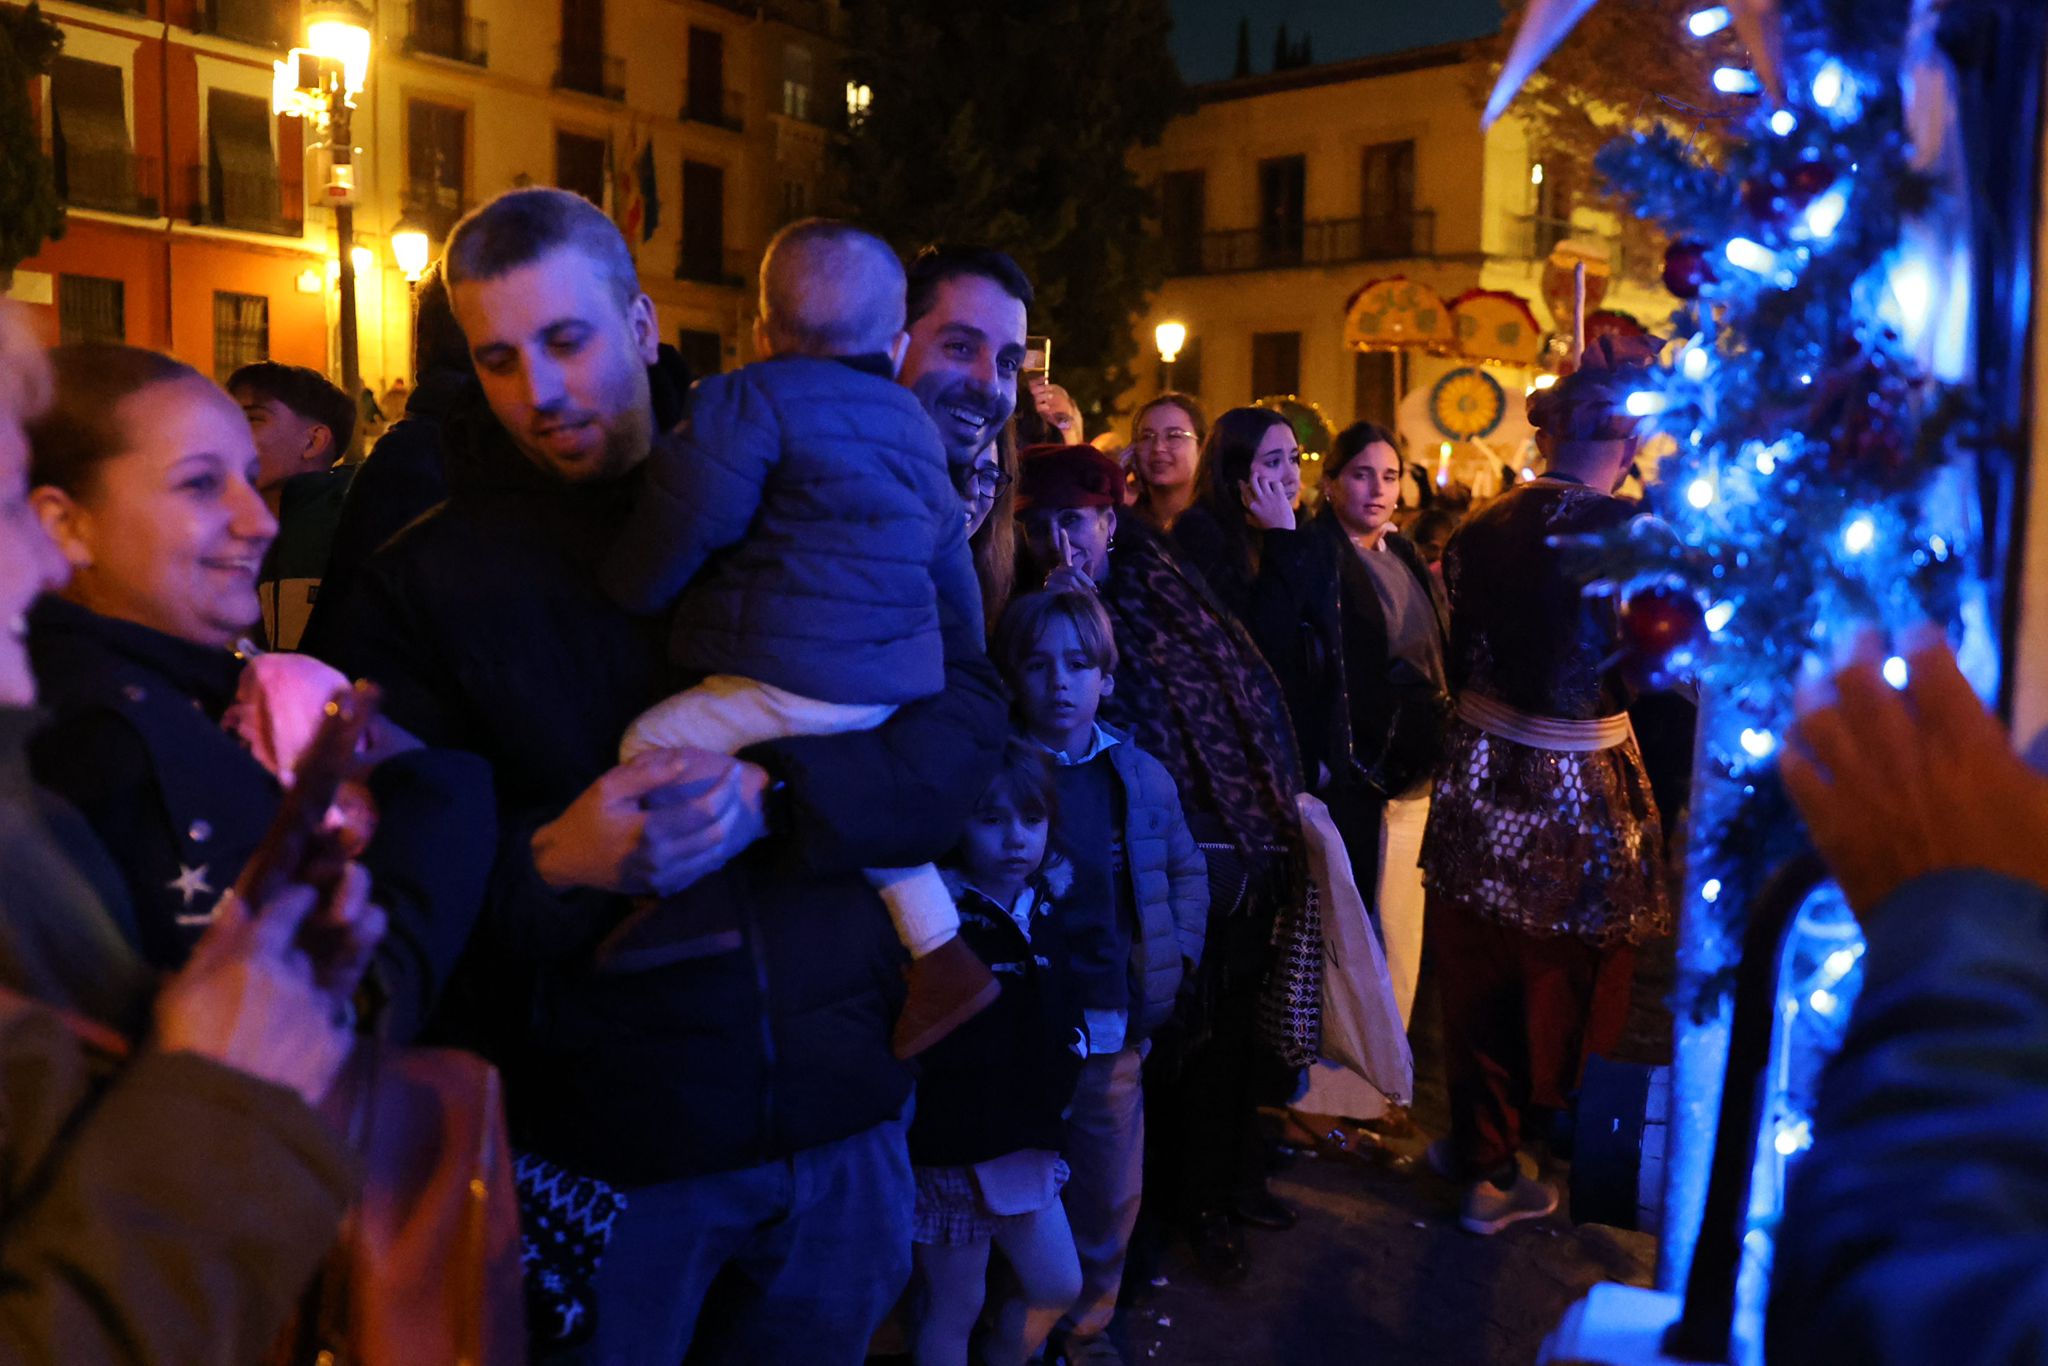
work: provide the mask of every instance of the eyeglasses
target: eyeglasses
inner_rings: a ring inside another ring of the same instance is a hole
[[[970,488],[979,496],[993,499],[1012,483],[1012,476],[999,468],[984,467],[971,470],[969,477]]]
[[[1177,428],[1170,428],[1160,432],[1145,431],[1138,433],[1133,444],[1143,446],[1164,443],[1176,444],[1195,440],[1195,434],[1185,429]]]

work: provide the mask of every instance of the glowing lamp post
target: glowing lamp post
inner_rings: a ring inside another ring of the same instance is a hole
[[[356,0],[311,0],[303,9],[306,47],[292,49],[287,58],[274,64],[273,109],[276,113],[311,119],[325,139],[330,161],[329,179],[321,189],[322,200],[335,212],[340,302],[339,316],[342,386],[354,403],[362,390],[357,353],[356,263],[353,247],[353,210],[356,195],[351,127],[355,99],[365,87],[373,44],[369,11]]]
[[[402,218],[390,235],[390,247],[395,262],[409,284],[416,284],[430,263],[430,240],[427,231],[409,218]]]
[[[1156,325],[1154,333],[1155,342],[1164,370],[1164,389],[1173,389],[1173,366],[1187,339],[1188,331],[1185,325],[1177,321],[1167,321]]]

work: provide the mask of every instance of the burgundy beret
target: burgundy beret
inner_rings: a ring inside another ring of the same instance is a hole
[[[1088,445],[1043,444],[1026,447],[1019,452],[1020,468],[1017,507],[1019,513],[1035,509],[1058,510],[1088,507],[1116,507],[1122,505],[1125,476],[1122,468],[1114,458]]]

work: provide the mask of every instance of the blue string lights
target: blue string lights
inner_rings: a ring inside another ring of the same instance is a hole
[[[1786,101],[1775,109],[1759,98],[1704,148],[1684,131],[1657,126],[1609,144],[1597,162],[1610,187],[1672,238],[1664,279],[1681,299],[1663,361],[1626,405],[1647,430],[1676,442],[1648,493],[1649,511],[1677,535],[1620,534],[1586,549],[1588,576],[1620,596],[1688,591],[1703,610],[1689,670],[1700,686],[1703,725],[1688,859],[1689,927],[1680,948],[1680,1028],[1715,1020],[1726,998],[1745,907],[1802,839],[1776,774],[1776,758],[1793,715],[1793,691],[1810,656],[1828,657],[1853,623],[1874,622],[1889,634],[1921,619],[1956,624],[1974,590],[1965,571],[1980,540],[1953,440],[1964,406],[1936,352],[1939,336],[1956,330],[1949,282],[1968,270],[1955,234],[1926,230],[1945,210],[1942,182],[1913,163],[1901,86],[1912,0],[1867,0],[1852,8],[1817,0],[1780,0]],[[1807,1102],[1821,1063],[1838,1042],[1860,978],[1861,941],[1839,897],[1824,895],[1799,920],[1787,952],[1772,1105],[1758,1159],[1758,1221],[1745,1247],[1763,1264],[1783,1168],[1812,1142]],[[1713,37],[1730,22],[1721,8],[1695,13],[1675,42]],[[1718,88],[1739,95],[1759,88],[1750,71],[1729,65],[1714,73]],[[1646,677],[1683,672],[1673,660],[1644,661]],[[1905,683],[1905,662],[1894,656],[1883,670],[1894,687]]]

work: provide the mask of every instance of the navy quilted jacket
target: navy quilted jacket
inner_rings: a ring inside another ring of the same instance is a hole
[[[644,614],[674,603],[673,660],[691,674],[735,674],[830,703],[899,704],[937,693],[945,685],[937,599],[950,597],[961,622],[978,622],[980,595],[966,543],[964,513],[937,433],[916,396],[887,377],[881,358],[825,359],[786,356],[702,380],[692,389],[687,422],[657,443],[638,505],[604,566],[605,587],[623,607]]]

